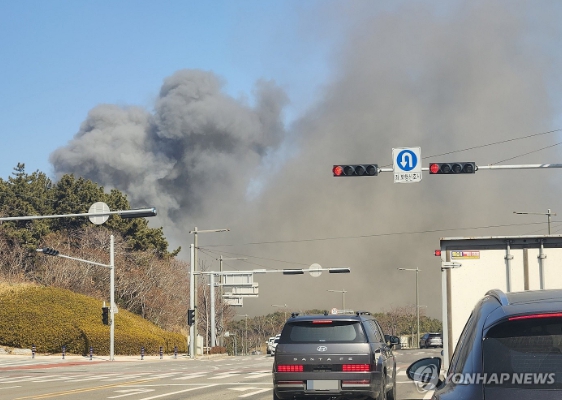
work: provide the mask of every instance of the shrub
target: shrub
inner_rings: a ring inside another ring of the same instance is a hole
[[[64,344],[68,353],[87,355],[91,346],[95,355],[109,355],[110,327],[102,324],[101,311],[102,301],[63,289],[30,285],[9,287],[3,286],[0,292],[0,345],[19,348],[30,348],[34,344],[38,353],[59,353]],[[183,335],[166,331],[134,314],[124,310],[120,310],[115,316],[115,353],[126,355],[139,354],[141,346],[145,346],[145,354],[158,354],[160,345],[166,353],[172,353],[175,345],[179,352],[186,352],[187,340]]]

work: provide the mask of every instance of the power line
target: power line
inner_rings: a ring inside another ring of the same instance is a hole
[[[511,142],[549,134],[562,131],[562,128],[549,131],[532,134],[516,138],[513,138],[495,142],[488,143],[483,145],[474,146],[458,150],[451,151],[443,153],[422,157],[424,159],[452,154],[458,153],[470,150],[478,149],[487,147]],[[387,167],[393,164],[388,164],[382,167]],[[536,151],[544,150],[545,149],[540,149]],[[556,146],[554,145],[549,147]],[[520,156],[516,156],[515,158]]]
[[[320,241],[336,240],[351,239],[368,238],[418,234],[433,233],[462,230],[469,230],[486,229],[506,227],[521,226],[544,224],[544,222],[536,222],[532,223],[504,224],[473,227],[463,227],[451,228],[435,229],[419,231],[390,232],[364,235],[348,236],[340,236],[320,238],[315,238],[295,240],[261,241],[263,242],[252,242],[237,244],[207,245],[206,247],[229,247],[250,245],[273,244],[277,244],[298,243]]]
[[[557,146],[561,144],[562,144],[562,142],[558,142],[558,143],[548,146],[532,151],[528,152],[518,155],[499,161],[495,163],[491,163],[490,165],[494,165],[502,163],[508,161],[527,155],[531,154],[536,153],[543,150]]]

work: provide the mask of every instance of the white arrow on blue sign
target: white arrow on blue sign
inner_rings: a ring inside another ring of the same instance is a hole
[[[421,147],[416,147],[414,148],[393,148],[392,151],[393,162],[394,182],[397,183],[408,183],[419,182],[422,178],[421,155]]]

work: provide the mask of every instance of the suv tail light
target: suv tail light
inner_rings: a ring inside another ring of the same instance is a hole
[[[303,365],[298,365],[294,364],[296,365],[277,365],[277,372],[303,372],[304,368],[303,369]]]
[[[370,365],[368,364],[343,364],[342,367],[342,371],[345,372],[367,372],[371,370]]]
[[[509,321],[518,320],[530,319],[545,318],[562,317],[562,313],[558,312],[556,313],[543,313],[526,315],[516,316],[508,318]]]

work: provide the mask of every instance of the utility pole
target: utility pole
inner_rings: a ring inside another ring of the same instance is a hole
[[[194,287],[195,291],[194,296],[194,303],[195,317],[193,327],[195,337],[195,341],[197,341],[198,332],[197,325],[198,316],[197,303],[197,281],[198,259],[198,233],[211,233],[224,232],[229,231],[229,229],[223,228],[224,229],[203,230],[199,230],[195,226],[194,230],[189,232],[189,233],[194,235],[194,249],[192,257],[193,267],[192,281],[190,282]]]
[[[244,349],[244,355],[247,355],[248,353],[248,337],[247,322],[248,314],[239,314],[237,315],[245,317],[245,330]]]
[[[219,289],[221,302],[220,303],[221,310],[220,319],[220,325],[222,330],[224,330],[224,315],[223,292],[223,277],[222,273],[223,269],[223,261],[230,260],[247,260],[247,258],[224,258],[220,254],[219,261],[219,272],[221,273],[219,276],[220,281],[219,282]],[[220,346],[224,346],[224,338],[221,330],[220,339]]]
[[[420,332],[420,328],[419,305],[419,301],[418,280],[418,274],[420,270],[416,267],[415,269],[399,268],[398,269],[398,270],[405,271],[415,271],[416,273],[416,307],[417,327],[417,346],[419,346]]]
[[[551,209],[549,209],[548,208],[547,213],[527,212],[520,212],[514,211],[513,213],[515,214],[524,215],[547,215],[548,231],[548,235],[551,235],[551,216],[556,216],[557,214],[551,212]]]

